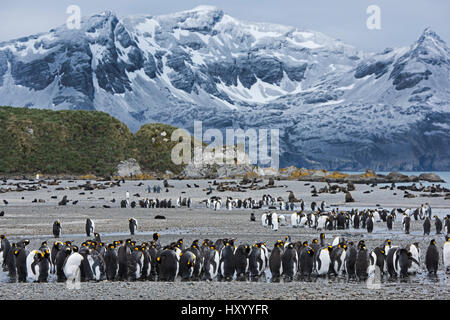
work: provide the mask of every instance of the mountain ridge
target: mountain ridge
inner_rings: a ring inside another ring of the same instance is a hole
[[[63,26],[41,34],[0,43],[0,104],[21,105],[33,108],[100,110],[120,119],[134,132],[146,122],[162,122],[193,131],[193,120],[203,120],[205,128],[280,128],[281,165],[346,170],[372,168],[376,170],[450,170],[450,155],[444,146],[449,144],[450,112],[450,51],[444,41],[430,28],[426,28],[417,41],[408,47],[387,49],[379,53],[366,53],[319,32],[274,24],[241,21],[229,16],[217,7],[201,6],[194,9],[161,16],[142,15],[119,18],[112,11],[84,18],[80,30],[68,30]]]

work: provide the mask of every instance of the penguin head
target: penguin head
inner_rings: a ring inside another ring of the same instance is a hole
[[[307,252],[308,254],[309,255],[312,257],[314,254],[314,249],[310,248],[310,250],[309,248]]]
[[[107,245],[107,248],[110,249],[115,249],[116,247],[115,241],[114,243],[111,243]]]
[[[6,239],[6,235],[5,234],[1,234],[3,235],[0,235],[0,239],[3,239],[1,240]]]
[[[450,242],[450,236],[446,236],[446,242]]]
[[[153,236],[153,240],[157,241],[159,238],[159,233],[154,233]]]
[[[312,243],[318,243],[318,239],[314,239],[313,238]]]
[[[301,244],[305,247],[308,246],[308,242],[306,241],[305,241]]]
[[[430,241],[430,245],[436,245],[436,243],[435,239],[433,239]]]
[[[14,250],[14,255],[17,256],[18,255],[20,251],[18,250]]]
[[[333,248],[330,244],[327,248],[328,251],[332,251]]]
[[[72,247],[72,251],[75,252],[79,252],[79,250],[78,245],[77,247],[76,245]]]

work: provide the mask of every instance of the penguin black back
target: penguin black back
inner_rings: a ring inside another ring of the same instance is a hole
[[[24,248],[15,248],[14,253],[16,265],[16,269],[18,278],[18,282],[26,282],[27,280],[27,271],[26,260],[27,256],[26,252]]]
[[[429,217],[426,217],[423,223],[423,227],[424,235],[429,235],[430,233],[431,225],[431,221]]]
[[[277,282],[279,281],[282,274],[283,269],[282,268],[282,258],[284,250],[284,246],[282,242],[278,241],[274,244],[274,248],[273,248],[269,258],[269,268],[271,272],[272,276],[272,282]]]
[[[246,274],[248,270],[249,264],[249,259],[251,250],[249,245],[245,244],[241,244],[243,245],[239,245],[235,252],[236,275],[238,281],[242,281],[246,280]]]
[[[425,264],[429,273],[432,274],[436,274],[438,269],[439,261],[439,252],[436,246],[436,242],[433,238],[433,240],[431,240],[426,252],[425,259]]]

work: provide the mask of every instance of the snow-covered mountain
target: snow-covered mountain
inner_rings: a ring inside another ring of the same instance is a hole
[[[101,110],[123,121],[134,131],[147,122],[163,122],[192,130],[193,120],[202,120],[204,128],[279,128],[281,132],[282,165],[354,170],[368,167],[378,170],[450,170],[450,49],[431,29],[426,29],[417,41],[408,48],[387,49],[379,54],[365,53],[319,32],[265,23],[253,23],[236,20],[215,7],[202,6],[191,10],[163,16],[135,16],[119,18],[110,11],[84,19],[80,30],[70,30],[63,26],[45,33],[0,43],[0,105],[26,106],[33,108]]]

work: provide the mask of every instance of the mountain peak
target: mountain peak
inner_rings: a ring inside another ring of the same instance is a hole
[[[438,34],[429,27],[427,27],[422,33],[417,42],[419,46],[427,45],[438,46],[446,46],[445,42],[440,38]]]
[[[201,11],[205,12],[218,11],[223,11],[217,7],[209,5],[199,5],[188,11],[193,12],[201,12]]]

